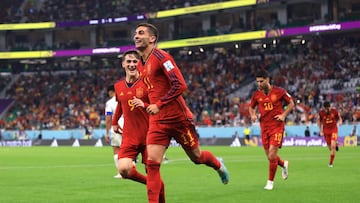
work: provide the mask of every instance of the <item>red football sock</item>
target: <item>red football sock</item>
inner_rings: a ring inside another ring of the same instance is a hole
[[[282,167],[284,167],[284,162],[278,155],[277,159],[278,165]]]
[[[152,160],[147,160],[147,183],[148,203],[159,203],[159,199],[161,187],[162,183],[160,173],[160,163]]]
[[[195,163],[198,164],[204,164],[213,168],[216,170],[220,169],[221,165],[221,164],[211,152],[207,151],[202,151],[199,158]]]
[[[125,178],[127,178],[135,181],[138,182],[145,184],[146,184],[146,176],[145,176],[137,171],[136,167],[134,166],[133,166],[128,175],[129,176]]]
[[[159,203],[165,203],[166,202],[165,197],[165,187],[163,181],[161,181],[161,188],[159,198]]]
[[[269,176],[268,180],[273,181],[275,176],[278,165],[278,159],[272,159],[274,160],[269,160]]]
[[[330,163],[328,164],[332,165],[335,157],[335,155],[330,155]]]

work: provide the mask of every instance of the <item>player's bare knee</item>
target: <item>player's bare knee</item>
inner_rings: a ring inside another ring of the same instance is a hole
[[[195,161],[192,162],[197,165],[202,164],[200,161],[197,160]]]
[[[277,155],[273,155],[269,154],[268,156],[268,160],[271,162],[272,161],[277,161]]]
[[[118,170],[121,175],[121,176],[125,178],[129,176],[131,168],[125,167],[119,167],[119,169]]]
[[[186,151],[186,152],[191,161],[196,164],[202,164],[203,162],[201,160],[201,154],[200,150],[190,150]]]
[[[197,164],[202,164],[202,160],[201,162],[200,157],[189,157],[190,159],[193,163],[199,165]]]

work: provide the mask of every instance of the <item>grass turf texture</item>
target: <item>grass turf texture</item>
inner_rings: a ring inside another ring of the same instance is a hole
[[[267,191],[263,189],[267,179],[268,163],[264,155],[263,149],[259,147],[242,147],[236,148],[202,146],[203,150],[210,150],[217,156],[222,156],[230,173],[230,181],[228,185],[223,185],[215,171],[203,165],[196,166],[187,158],[181,148],[168,148],[167,157],[171,160],[166,164],[161,165],[162,176],[166,185],[166,197],[168,203],[191,203],[196,202],[217,203],[224,202],[229,203],[246,202],[250,203],[273,202],[313,202],[358,202],[360,198],[360,147],[344,147],[337,153],[334,164],[334,168],[328,168],[329,152],[326,147],[285,147],[279,151],[282,158],[289,160],[289,178],[285,182],[281,177],[281,168],[279,167],[276,176],[273,191]],[[0,202],[15,203],[75,202],[94,203],[104,202],[108,203],[117,202],[142,203],[147,202],[145,186],[129,180],[117,179],[112,178],[116,173],[113,162],[112,149],[108,147],[85,147],[22,147],[0,147]],[[138,164],[139,171],[144,172],[143,164]]]

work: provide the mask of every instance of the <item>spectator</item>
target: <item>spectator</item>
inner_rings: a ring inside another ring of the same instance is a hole
[[[254,78],[254,64],[274,70],[273,85],[284,85],[298,102],[295,110],[288,116],[287,123],[293,125],[302,123],[307,125],[316,122],[316,116],[322,102],[326,99],[330,100],[340,111],[344,122],[354,122],[360,119],[360,93],[344,85],[342,95],[338,95],[328,83],[339,80],[353,80],[360,77],[359,60],[351,50],[358,50],[359,40],[354,40],[345,36],[341,38],[333,38],[329,36],[325,40],[319,37],[307,41],[306,45],[301,46],[287,47],[288,44],[279,44],[272,50],[262,49],[255,53],[251,52],[251,48],[244,44],[237,53],[230,49],[220,52],[208,50],[201,54],[191,55],[174,54],[181,65],[183,74],[188,86],[189,91],[184,93],[186,100],[194,114],[194,118],[197,125],[244,126],[249,123],[248,104],[249,95],[238,92],[240,88],[249,84],[246,78]],[[27,74],[20,73],[18,78],[14,83],[10,83],[12,77],[1,77],[0,86],[4,88],[5,97],[9,97],[15,100],[15,104],[8,110],[3,119],[4,128],[14,130],[22,126],[27,130],[39,130],[41,125],[45,129],[65,129],[84,128],[85,124],[98,129],[104,121],[102,113],[104,106],[96,101],[104,100],[106,86],[116,81],[123,73],[116,68],[120,63],[116,60],[109,60],[105,62],[94,58],[86,65],[79,69],[79,64],[67,61],[49,61],[39,69],[52,71],[41,71],[34,65],[29,65]],[[100,115],[100,122],[97,115],[89,117],[91,108]],[[280,68],[270,68],[277,64]],[[261,60],[263,54],[265,60]],[[91,88],[83,88],[87,85]],[[333,45],[338,49],[333,49]]]
[[[249,125],[246,125],[246,126],[243,131],[246,141],[249,142],[250,141],[251,133],[251,129]]]
[[[306,126],[305,132],[304,133],[305,137],[310,137],[310,130],[309,126]]]

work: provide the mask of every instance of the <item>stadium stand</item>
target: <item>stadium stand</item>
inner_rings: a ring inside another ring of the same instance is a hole
[[[153,1],[141,0],[134,1],[118,0],[111,1],[107,0],[102,1],[98,0],[79,0],[75,1],[57,0],[28,0],[24,1],[19,0],[9,3],[5,2],[4,9],[1,16],[2,22],[10,23],[31,22],[62,21],[84,20],[113,17],[117,17],[141,14],[148,12],[154,12],[158,11],[207,4],[217,2],[223,2],[220,0],[194,0],[190,1],[182,0],[175,0],[171,1],[157,0]],[[22,17],[19,19],[13,17],[16,16]]]
[[[3,23],[18,23],[21,21],[21,17],[24,15],[21,12],[21,5],[23,1],[21,0],[14,0],[10,1],[2,1],[1,3],[0,18],[0,22]]]
[[[237,56],[230,50],[224,53],[208,52],[194,58],[187,56],[177,58],[187,81],[189,90],[185,96],[187,101],[195,114],[198,125],[226,126],[243,126],[249,121],[246,107],[250,95],[238,95],[230,99],[228,95],[239,89],[244,83],[248,83],[247,78],[253,78],[253,73],[257,67],[269,68],[273,65],[273,80],[275,85],[285,86],[298,102],[297,110],[289,118],[289,124],[310,123],[315,123],[315,114],[325,99],[332,101],[341,110],[344,121],[351,122],[360,99],[359,94],[353,87],[359,85],[358,56],[351,54],[348,41],[353,40],[349,38],[345,39],[334,36],[334,38],[327,37],[326,40],[316,37],[303,46],[292,47],[291,51],[280,45],[276,51],[263,49],[262,54],[267,56],[265,61],[261,55],[255,57],[254,53],[246,53],[247,48],[243,48],[242,57]],[[75,71],[78,64],[74,63],[61,71],[45,72],[34,72],[22,73],[20,77],[7,92],[8,96],[15,99],[17,103],[11,109],[6,117],[8,128],[13,129],[20,125],[28,129],[34,128],[53,129],[61,129],[78,128],[88,124],[93,128],[100,127],[100,123],[90,121],[90,110],[94,109],[102,119],[103,104],[97,102],[105,99],[104,87],[121,77],[120,67],[100,68],[104,65],[95,63],[81,71]],[[351,76],[350,82],[357,84],[350,87],[343,85],[335,86],[346,80],[347,76]],[[206,114],[210,119],[211,123],[205,123]],[[318,85],[326,82],[330,80],[329,85]],[[339,49],[329,49],[335,44]],[[358,47],[358,43],[351,46]],[[339,70],[333,68],[338,66]]]
[[[340,111],[345,122],[360,121],[360,92],[356,89],[360,86],[359,55],[359,35],[357,30],[347,34],[315,35],[304,38],[304,43],[293,44],[290,39],[282,39],[275,44],[266,41],[256,42],[261,45],[253,48],[254,42],[242,42],[240,47],[236,48],[231,44],[205,46],[203,51],[198,51],[198,47],[192,49],[192,54],[181,49],[168,50],[175,56],[187,82],[189,91],[185,95],[187,102],[194,113],[198,126],[244,126],[249,122],[248,107],[249,91],[242,88],[247,85],[254,91],[254,72],[259,68],[268,69],[273,75],[273,84],[285,87],[296,100],[297,106],[288,118],[288,125],[296,124],[315,123],[316,113],[324,100],[330,100]],[[16,100],[0,119],[0,123],[4,129],[54,129],[99,128],[103,127],[103,104],[106,98],[106,87],[123,76],[118,57],[112,56],[93,57],[85,61],[74,61],[69,58],[52,59],[43,64],[39,63],[14,66],[4,71],[13,75],[9,76],[1,76],[0,84],[4,98]],[[194,5],[199,5],[218,1],[188,1],[142,1],[136,1],[137,7],[132,5],[134,1],[115,1],[79,0],[75,5],[63,0],[40,0],[36,1],[17,1],[19,10],[14,9],[12,4],[5,6],[7,13],[1,15],[2,22],[38,22],[52,20],[64,21],[129,15]],[[255,10],[260,14],[253,20],[256,25],[249,21],[235,26],[222,21],[211,20],[210,30],[203,30],[201,26],[195,33],[186,33],[187,27],[179,23],[183,28],[171,39],[216,35],[248,30],[267,29],[295,25],[308,24],[321,21],[326,22],[329,17],[317,16],[301,19],[294,10],[285,25],[280,17],[271,15],[268,7],[250,8],[247,12],[251,16]],[[58,49],[77,49],[85,45],[75,40],[70,42],[60,33],[59,37],[54,39],[53,44],[44,44],[42,40],[36,41],[14,38],[12,46],[6,48],[13,50],[31,50]],[[313,4],[304,2],[301,8],[307,8]],[[317,12],[322,8],[315,6],[311,12]],[[235,13],[231,13],[226,19],[231,19]],[[214,16],[227,16],[220,12]],[[126,30],[125,37],[132,30]],[[11,13],[15,17],[9,19]],[[92,120],[89,115],[95,115]],[[260,46],[266,43],[267,47]]]

